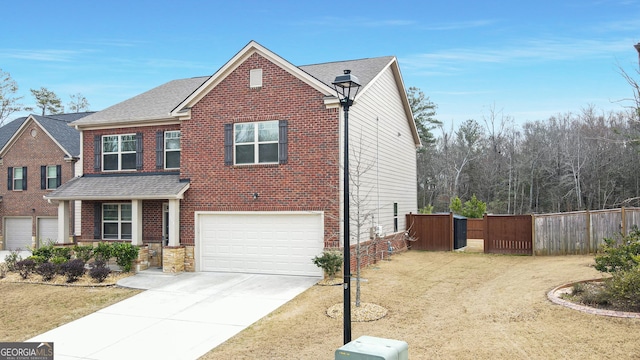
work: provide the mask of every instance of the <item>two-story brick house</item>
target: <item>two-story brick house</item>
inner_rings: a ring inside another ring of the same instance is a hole
[[[0,179],[0,249],[13,250],[20,249],[25,250],[29,247],[35,247],[44,242],[68,243],[73,241],[69,236],[75,232],[75,221],[67,221],[67,237],[58,239],[58,214],[57,205],[46,201],[43,196],[49,194],[63,183],[74,177],[79,169],[75,169],[80,155],[80,132],[69,126],[70,122],[91,114],[91,111],[82,113],[48,115],[46,116],[33,115],[16,119],[0,128],[0,173],[4,174]],[[72,217],[75,209],[80,207],[80,203],[73,203],[66,215]]]
[[[324,249],[341,247],[341,161],[343,114],[331,82],[347,68],[357,75],[363,86],[350,112],[350,148],[355,149],[352,161],[365,160],[369,165],[359,178],[370,197],[365,208],[372,224],[382,226],[384,234],[402,239],[405,213],[416,210],[416,146],[420,145],[396,57],[384,57],[296,67],[256,42],[251,42],[211,76],[175,80],[73,123],[82,134],[83,176],[71,181],[45,197],[60,203],[60,213],[74,200],[83,200],[81,242],[108,240],[125,240],[137,245],[149,244],[152,265],[162,249],[164,271],[218,271],[312,275],[322,274],[310,260]]]

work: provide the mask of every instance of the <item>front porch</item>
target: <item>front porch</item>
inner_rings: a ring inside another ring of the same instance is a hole
[[[130,241],[132,245],[144,248],[138,260],[139,269],[151,266],[162,267],[164,272],[179,272],[191,270],[191,266],[185,266],[185,259],[189,258],[188,252],[180,243],[180,202],[189,186],[189,182],[181,181],[178,175],[173,174],[128,176],[118,175],[88,176],[73,179],[44,198],[58,203],[58,239],[69,239],[69,210],[75,200],[82,200],[81,230],[75,240],[80,244],[92,244],[111,241]],[[193,254],[193,248],[189,253]]]

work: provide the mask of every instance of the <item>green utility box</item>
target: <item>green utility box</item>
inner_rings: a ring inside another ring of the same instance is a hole
[[[362,336],[346,344],[340,348],[335,353],[335,360],[408,360],[408,344],[403,341],[367,336]]]

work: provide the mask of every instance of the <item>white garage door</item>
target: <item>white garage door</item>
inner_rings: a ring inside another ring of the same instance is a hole
[[[5,250],[26,250],[27,248],[32,246],[32,218],[5,218]]]
[[[38,236],[40,243],[45,245],[51,242],[57,242],[58,232],[58,223],[57,218],[38,218],[38,222],[37,226]]]
[[[317,276],[322,276],[322,270],[312,263],[312,258],[322,253],[324,246],[324,227],[322,213],[203,213],[197,215],[198,237],[196,247],[199,254],[199,270],[204,271],[212,271]]]

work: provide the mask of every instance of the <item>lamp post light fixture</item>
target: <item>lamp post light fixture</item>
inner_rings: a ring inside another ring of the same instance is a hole
[[[344,74],[336,77],[333,84],[344,112],[344,155],[343,195],[344,217],[343,236],[344,280],[343,287],[344,293],[343,330],[344,345],[351,342],[351,317],[350,260],[350,214],[349,205],[350,201],[349,190],[349,174],[348,121],[349,108],[353,105],[353,102],[361,86],[356,76],[352,75],[350,70],[344,70]]]
[[[634,47],[638,53],[639,55],[639,70],[640,68],[640,42],[636,44],[635,43]]]

